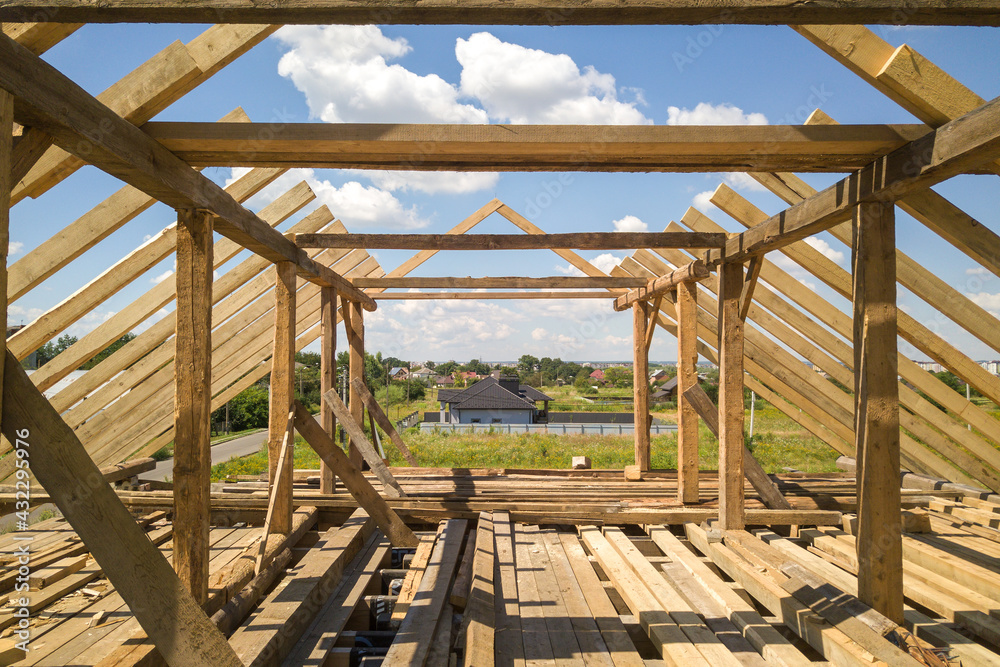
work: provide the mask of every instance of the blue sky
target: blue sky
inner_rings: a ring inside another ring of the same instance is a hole
[[[841,123],[917,122],[909,114],[787,27],[429,27],[285,28],[162,113],[156,120],[214,120],[241,105],[254,121],[622,123],[801,123],[817,105]],[[549,232],[635,230],[660,231],[694,204],[731,232],[742,228],[705,200],[724,179],[767,213],[778,213],[785,204],[746,179],[718,174],[412,174],[321,170],[293,172],[249,204],[257,210],[284,187],[306,179],[350,231],[446,231],[495,196]],[[563,303],[543,301],[463,302],[385,302],[368,321],[369,347],[407,359],[512,359],[524,353],[568,359],[626,359],[631,357],[631,315],[613,313],[609,299]],[[46,59],[92,93],[97,94],[176,39],[189,42],[205,26],[87,26],[47,53]],[[1000,95],[1000,42],[993,28],[874,29],[894,47],[906,42],[987,100]],[[37,200],[24,201],[12,210],[12,262],[121,187],[115,179],[87,167]],[[10,322],[27,321],[63,299],[173,220],[173,211],[157,205],[11,306]],[[1000,312],[1000,278],[978,270],[972,261],[918,223],[898,211],[898,247],[992,312]],[[412,275],[559,275],[571,273],[567,263],[551,253],[450,253],[439,254]],[[1000,232],[996,177],[964,176],[938,186],[937,190],[990,228]],[[900,306],[975,359],[1000,356],[900,288]],[[169,259],[108,301],[69,331],[80,336],[149,288],[173,268]],[[662,330],[653,341],[651,359],[674,360],[676,341]],[[847,269],[850,249],[822,234],[818,246]],[[840,308],[848,303],[774,254],[775,259]],[[510,224],[494,215],[475,229],[479,232],[516,232]],[[581,253],[606,270],[627,253]],[[410,253],[382,251],[376,255],[388,272]],[[208,169],[205,174],[223,184],[232,174],[230,169]],[[805,175],[818,189],[836,180],[833,175]],[[901,342],[903,351],[917,359],[923,355]]]

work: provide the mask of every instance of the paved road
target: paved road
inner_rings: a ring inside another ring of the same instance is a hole
[[[265,429],[259,432],[236,438],[212,447],[212,465],[226,461],[233,457],[243,456],[257,452],[267,441],[269,432]],[[173,458],[158,462],[154,470],[141,474],[140,479],[161,481],[168,477],[172,477],[173,465]]]

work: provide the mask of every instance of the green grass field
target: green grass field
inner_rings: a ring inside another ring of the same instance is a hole
[[[603,436],[523,434],[461,434],[448,431],[424,433],[411,429],[403,434],[405,442],[424,467],[529,468],[569,468],[573,456],[589,456],[595,468],[620,469],[633,463],[633,440],[631,436]],[[767,472],[780,472],[784,466],[817,473],[836,471],[836,452],[769,405],[762,403],[755,415],[755,433],[751,446],[754,455]],[[211,473],[214,482],[240,475],[258,475],[267,468],[267,453],[263,450],[256,454],[216,465]],[[663,435],[652,438],[652,467],[656,469],[676,468],[676,435]],[[702,469],[711,470],[717,468],[718,442],[703,425],[700,431],[700,463]],[[318,469],[319,458],[301,439],[297,437],[294,466],[298,469]],[[386,439],[386,453],[392,465],[406,465],[401,456]],[[677,421],[674,412],[657,412],[653,415],[669,422]]]

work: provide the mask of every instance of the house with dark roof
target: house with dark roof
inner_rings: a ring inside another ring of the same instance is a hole
[[[650,396],[650,400],[654,402],[668,402],[677,400],[677,377],[675,376],[666,382],[660,387]]]
[[[548,414],[548,402],[554,400],[535,388],[521,384],[517,377],[504,377],[498,378],[488,377],[465,389],[439,390],[438,396],[441,406],[441,422],[461,424],[525,424],[546,423]],[[539,403],[544,404],[540,409]]]

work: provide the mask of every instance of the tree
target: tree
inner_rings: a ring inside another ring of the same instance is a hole
[[[590,373],[589,369],[583,368],[577,374],[574,381],[574,387],[579,391],[583,392],[592,387],[592,380],[590,377]]]
[[[539,359],[531,355],[522,355],[519,359],[517,368],[522,373],[529,373],[534,371],[535,367],[539,365]]]
[[[473,359],[468,363],[461,367],[464,372],[473,372],[479,375],[490,375],[490,368],[488,366],[477,359]]]
[[[37,360],[37,364],[39,368],[77,342],[77,337],[64,334],[55,342],[50,341],[37,350],[36,356]]]
[[[255,384],[234,397],[229,403],[229,423],[232,431],[241,431],[256,428],[266,428],[268,424],[269,400],[269,390],[261,385]],[[225,406],[216,411],[212,417],[212,422],[225,422]]]
[[[439,365],[435,369],[436,373],[441,376],[447,376],[452,374],[458,368],[458,364],[454,361],[449,361]]]
[[[424,363],[424,367],[430,370],[434,370],[436,365],[435,362],[431,361],[427,361]]]
[[[617,388],[627,388],[633,386],[632,370],[621,367],[613,367],[605,370],[605,382],[610,385]]]
[[[129,332],[100,352],[87,362],[80,366],[80,370],[89,370],[93,368],[102,361],[113,354],[118,350],[136,337],[134,333]]]
[[[313,352],[297,352],[295,356],[295,361],[308,367],[319,368],[321,367],[321,354]]]

